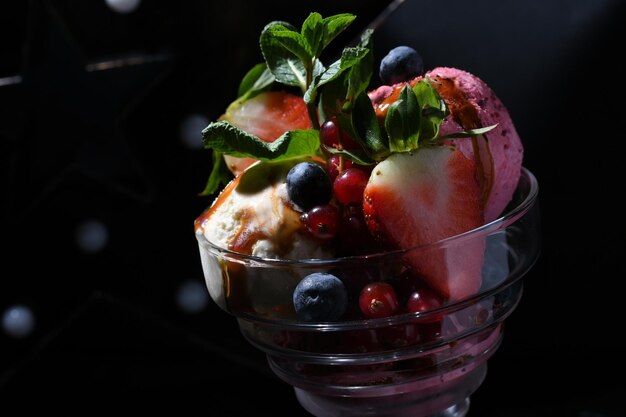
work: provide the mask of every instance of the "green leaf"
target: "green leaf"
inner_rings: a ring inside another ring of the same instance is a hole
[[[396,101],[390,105],[385,120],[385,128],[389,137],[389,149],[393,152],[405,152],[414,150],[418,148],[418,141],[420,133],[420,111],[416,95],[407,83],[400,93]]]
[[[442,122],[449,113],[447,106],[429,79],[425,78],[413,86],[413,91],[416,97],[420,108],[420,141],[424,142],[436,139],[439,133],[439,129]]]
[[[359,44],[357,45],[355,53],[358,53],[359,60],[350,69],[348,80],[348,86],[346,94],[346,98],[351,99],[357,96],[368,88],[371,79],[373,66],[372,37],[373,32],[371,29],[367,29],[362,33]]]
[[[449,134],[440,136],[439,139],[458,138],[467,138],[482,135],[496,128],[498,124],[494,124],[486,127],[478,128]]]
[[[344,48],[341,58],[330,66],[319,80],[317,84],[309,89],[315,92],[320,87],[324,86],[319,105],[320,116],[324,119],[338,115],[343,112],[350,112],[352,107],[352,100],[362,92],[367,90],[372,74],[373,57],[371,51],[371,30],[366,30],[362,36],[361,41],[356,47]]]
[[[303,99],[307,105],[313,105],[317,98],[317,94],[319,83],[319,81],[324,74],[327,70],[319,60],[315,58],[314,65],[312,71],[312,81],[304,94]]]
[[[338,116],[342,112],[342,108],[346,101],[347,83],[347,76],[343,75],[327,83],[321,91],[318,107],[319,116],[321,120],[326,120],[333,116]]]
[[[275,78],[264,62],[256,65],[245,75],[240,84],[238,91],[238,98],[248,99],[270,87],[275,80]]]
[[[272,22],[265,27],[260,36],[260,44],[261,50],[268,67],[278,82],[288,85],[300,87],[303,92],[307,89],[307,63],[311,61],[312,57],[308,44],[302,35],[284,24],[283,22]]]
[[[360,63],[361,60],[368,55],[369,51],[365,48],[357,47],[349,47],[343,49],[341,58],[332,64],[322,75],[319,82],[320,86],[325,84],[335,79],[345,71]]]
[[[307,18],[302,25],[301,34],[307,42],[314,57],[319,57],[324,47],[324,36],[325,26],[323,22],[322,17],[319,13],[313,12]]]
[[[351,14],[339,14],[325,18],[322,21],[324,28],[323,44],[323,48],[327,47],[329,43],[341,33],[355,20],[356,16]]]
[[[219,152],[237,157],[248,157],[268,161],[276,161],[317,154],[319,147],[319,132],[315,130],[298,130],[288,131],[272,142],[267,142],[236,127],[225,121],[212,123],[202,131],[204,146]]]
[[[367,90],[372,74],[373,57],[371,51],[371,30],[366,30],[362,35],[360,43],[355,47],[344,48],[341,58],[329,67],[314,87],[316,89],[324,85],[319,105],[320,116],[325,119],[334,116],[338,116],[341,112],[351,112],[353,99],[361,93]]]
[[[229,170],[221,152],[214,150],[212,155],[213,161],[212,169],[206,185],[203,191],[198,195],[203,196],[208,196],[217,192],[220,187],[228,183],[232,176],[231,172]]]
[[[272,41],[280,45],[304,62],[308,62],[312,60],[313,56],[311,49],[308,42],[302,34],[292,30],[282,25],[278,24],[279,25],[274,25],[267,28],[266,34],[272,38]]]
[[[380,160],[389,154],[388,141],[386,134],[380,127],[373,106],[369,97],[366,92],[361,92],[354,100],[351,116],[351,122],[357,136],[353,138],[364,144],[371,155],[375,160]]]
[[[328,83],[340,77],[343,73],[359,63],[368,53],[369,51],[363,48],[345,48],[340,59],[336,61],[320,74],[309,87],[304,96],[304,99],[307,104],[313,103],[316,99],[319,88]]]

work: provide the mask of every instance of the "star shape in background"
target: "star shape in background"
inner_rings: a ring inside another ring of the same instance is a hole
[[[11,102],[0,130],[3,137],[2,204],[3,246],[11,248],[5,264],[13,276],[0,284],[0,306],[18,302],[34,306],[40,336],[54,326],[56,320],[69,312],[80,297],[88,295],[98,283],[86,279],[84,285],[77,284],[74,263],[75,246],[73,229],[80,217],[104,217],[117,200],[146,207],[154,200],[155,188],[142,160],[137,157],[124,130],[124,124],[140,103],[171,71],[171,56],[166,50],[145,54],[134,53],[118,55],[113,59],[87,56],[84,47],[60,11],[61,3],[32,1],[25,14],[26,21],[20,74],[2,78],[5,82],[0,91],[3,104]],[[10,344],[11,353],[23,351],[25,342]],[[57,295],[58,288],[65,288],[65,297]],[[103,195],[99,202],[93,195]]]
[[[146,202],[150,199],[153,189],[141,165],[126,142],[120,126],[136,104],[168,73],[170,56],[166,53],[150,56],[135,56],[108,62],[88,63],[79,43],[70,31],[63,19],[50,2],[33,2],[29,13],[27,49],[20,88],[24,98],[21,103],[24,120],[15,120],[23,126],[11,130],[18,132],[18,138],[13,142],[12,157],[6,194],[8,211],[3,214],[13,222],[31,216],[43,199],[52,194],[68,175],[76,174],[85,176],[131,198]]]
[[[89,351],[109,339],[114,352],[122,348],[129,333],[141,335],[127,340],[129,346],[144,346],[144,337],[150,339],[171,321],[192,336],[215,351],[217,346],[208,342],[207,322],[221,335],[217,351],[244,353],[238,360],[248,367],[266,366],[264,358],[242,341],[237,327],[228,321],[215,323],[216,306],[210,305],[200,314],[190,314],[175,306],[175,300],[196,297],[177,290],[204,284],[192,227],[193,219],[209,202],[198,197],[210,168],[210,153],[184,147],[178,137],[181,124],[192,113],[215,119],[224,109],[245,70],[258,62],[256,39],[264,23],[275,16],[264,4],[244,5],[256,11],[241,15],[242,2],[212,4],[201,1],[182,6],[166,1],[143,2],[136,12],[123,16],[111,12],[102,1],[46,0],[29,2],[21,11],[23,17],[9,33],[24,30],[20,66],[0,73],[0,110],[7,110],[0,131],[2,137],[1,200],[2,243],[11,250],[4,266],[12,275],[0,282],[0,309],[15,303],[31,306],[35,320],[34,333],[17,341],[0,332],[0,386],[21,387],[37,369],[58,372],[51,364],[73,357],[93,363],[105,357],[85,357],[79,349]],[[365,23],[384,6],[354,1],[355,9],[367,10]],[[128,334],[114,318],[120,311],[133,311]],[[250,27],[231,42],[224,42],[233,22]],[[75,233],[86,229],[100,233],[86,240]],[[293,21],[302,20],[309,10],[293,10]],[[83,337],[93,330],[100,337],[92,343]],[[181,351],[195,344],[180,338]],[[109,379],[95,375],[94,380],[104,385]],[[65,367],[68,372],[78,368],[75,361]],[[257,355],[254,363],[241,359]],[[158,342],[167,351],[168,341]],[[65,355],[74,345],[78,351]]]

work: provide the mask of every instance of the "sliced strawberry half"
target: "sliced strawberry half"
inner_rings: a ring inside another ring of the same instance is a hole
[[[475,163],[454,147],[438,146],[427,148],[421,148],[412,154],[406,153],[394,153],[375,167],[364,193],[364,211],[369,230],[390,246],[400,249],[407,249],[433,243],[469,231],[483,224],[483,207],[481,201],[481,188],[476,177]],[[484,238],[461,239],[456,243],[433,245],[432,249],[417,249],[406,252],[406,261],[413,271],[431,287],[448,300],[458,300],[478,292],[482,281],[482,268],[485,243]]]
[[[262,93],[244,102],[234,102],[220,119],[227,121],[240,129],[252,134],[267,142],[271,142],[275,140],[287,131],[299,129],[310,129],[311,125],[306,106],[302,97],[280,91]],[[251,158],[238,158],[226,155],[225,159],[230,170],[235,176],[256,161]]]

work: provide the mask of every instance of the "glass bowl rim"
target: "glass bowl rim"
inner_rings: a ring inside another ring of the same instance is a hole
[[[215,254],[242,262],[252,263],[254,266],[283,267],[329,267],[351,263],[371,262],[380,259],[396,257],[418,250],[432,249],[458,243],[460,241],[474,238],[478,235],[487,235],[507,227],[531,209],[537,199],[539,188],[537,180],[533,173],[526,168],[522,166],[520,178],[516,187],[516,191],[522,179],[527,179],[529,192],[521,202],[497,218],[477,228],[428,244],[415,246],[408,248],[363,255],[358,255],[334,258],[292,259],[265,258],[233,251],[219,246],[208,240],[203,233],[196,233],[196,237],[202,246]]]

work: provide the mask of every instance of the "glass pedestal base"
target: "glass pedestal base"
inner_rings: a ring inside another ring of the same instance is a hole
[[[463,401],[448,408],[442,411],[431,416],[432,417],[465,417],[469,410],[470,402],[470,398],[468,397],[463,400]]]
[[[482,383],[486,375],[487,365],[485,363],[470,372],[455,383],[448,386],[444,390],[427,393],[419,390],[381,397],[335,396],[305,390],[295,387],[295,394],[301,406],[316,417],[459,417],[464,417],[468,413],[470,405],[470,397]]]

